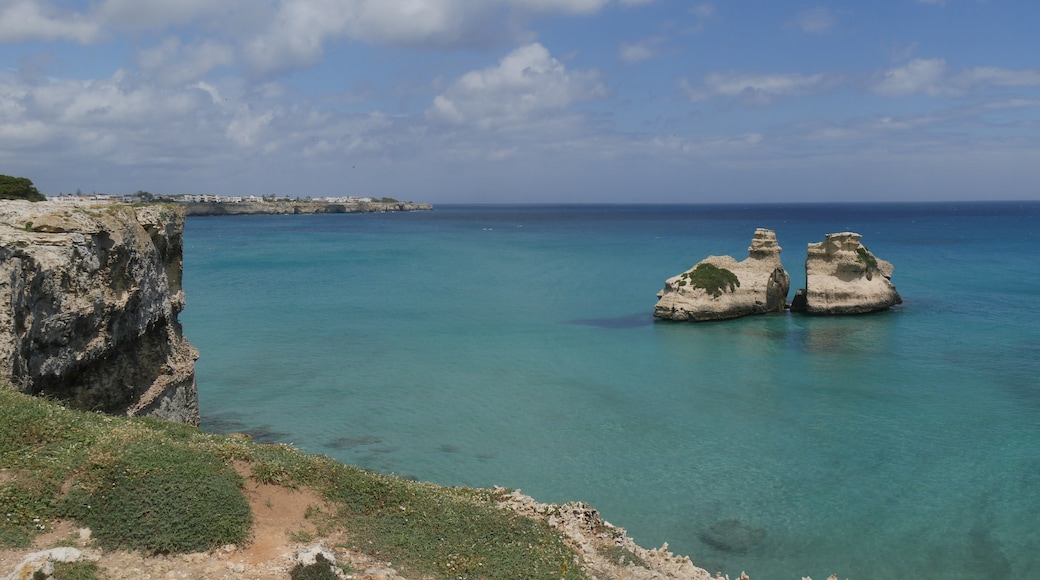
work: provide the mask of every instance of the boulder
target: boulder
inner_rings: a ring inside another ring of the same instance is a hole
[[[792,304],[792,310],[815,314],[860,314],[881,311],[903,302],[890,279],[894,269],[892,264],[873,255],[861,242],[861,235],[853,232],[829,233],[823,242],[809,244],[806,262],[806,288],[799,292]]]
[[[747,259],[739,262],[730,256],[709,256],[682,274],[668,279],[663,290],[659,292],[654,314],[656,318],[684,321],[704,321],[730,319],[749,315],[783,311],[786,306],[786,299],[790,284],[789,277],[780,260],[781,249],[772,230],[760,228],[755,231]]]
[[[82,551],[69,547],[60,547],[27,554],[17,567],[7,576],[4,580],[34,580],[38,578],[50,578],[54,571],[54,562],[69,563],[80,561],[83,557]]]

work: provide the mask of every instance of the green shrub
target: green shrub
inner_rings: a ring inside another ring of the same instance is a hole
[[[869,269],[877,269],[878,265],[876,258],[872,255],[866,247],[861,245],[857,249],[857,260],[865,265]]]
[[[0,536],[0,546],[15,547],[29,547],[34,537],[46,528],[46,522],[53,516],[54,510],[49,494],[37,489],[27,488],[10,483],[2,483],[0,487]]]
[[[563,543],[562,538],[543,521],[523,517],[498,506],[489,491],[463,488],[450,489],[348,467],[338,473],[337,485],[327,496],[340,505],[342,519],[350,521],[352,531],[368,541],[353,547],[401,563],[410,562],[409,571],[418,575],[430,575],[440,578],[473,577],[494,577],[524,579],[545,578],[585,578],[584,574],[573,562],[573,552]]]
[[[338,580],[338,577],[332,569],[331,565],[322,554],[317,554],[315,558],[315,562],[309,565],[297,564],[290,572],[290,576],[291,580]]]
[[[62,515],[90,528],[100,545],[163,553],[205,550],[231,543],[242,545],[248,538],[252,514],[240,488],[241,478],[227,466],[232,461],[248,462],[254,480],[290,487],[308,487],[324,496],[330,505],[307,512],[321,536],[337,529],[349,530],[352,548],[392,562],[406,576],[441,578],[586,578],[573,561],[574,553],[544,521],[525,518],[498,506],[496,493],[490,490],[442,487],[344,465],[325,456],[307,455],[287,445],[261,445],[241,436],[210,435],[193,427],[151,419],[128,419],[66,409],[53,402],[20,394],[0,384],[0,462],[6,481],[0,485],[0,544],[27,546],[39,529]]]
[[[97,580],[100,578],[99,573],[99,567],[97,563],[92,561],[84,561],[67,563],[59,562],[54,563],[54,573],[50,576],[51,580]]]
[[[47,197],[40,193],[28,178],[5,175],[0,175],[0,199],[23,199],[31,201],[44,201]]]
[[[228,544],[239,544],[247,540],[252,521],[249,505],[240,488],[242,480],[234,471],[208,454],[177,446],[168,446],[159,442],[144,441],[131,445],[118,461],[89,475],[73,489],[65,500],[70,514],[90,526],[101,546],[144,550],[153,553],[176,553],[204,551]]]
[[[680,277],[678,284],[681,288],[688,284],[695,288],[701,288],[716,299],[725,291],[733,292],[740,284],[738,277],[730,270],[718,267],[708,263],[701,263],[691,271],[683,273]]]

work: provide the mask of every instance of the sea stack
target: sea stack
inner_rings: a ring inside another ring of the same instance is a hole
[[[0,381],[8,382],[27,393],[57,398],[77,408],[129,415],[146,415],[197,425],[200,420],[194,365],[199,353],[185,340],[177,316],[184,306],[184,294],[181,286],[184,210],[171,205],[132,206],[120,204],[79,205],[55,202],[0,201]]]
[[[663,319],[694,322],[729,319],[784,310],[790,284],[789,277],[780,260],[781,249],[772,230],[760,228],[755,231],[747,259],[739,262],[730,256],[709,256],[682,274],[666,280],[664,289],[658,293],[658,299],[653,316]]]
[[[798,292],[791,304],[792,311],[803,311],[810,314],[861,314],[881,311],[903,302],[890,279],[894,269],[892,264],[873,255],[861,242],[861,235],[853,232],[829,233],[823,242],[809,244],[806,262],[806,288]]]

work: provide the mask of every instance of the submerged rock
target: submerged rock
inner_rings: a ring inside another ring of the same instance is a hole
[[[736,318],[749,315],[783,311],[786,306],[786,298],[790,284],[789,277],[780,260],[781,249],[772,230],[760,228],[755,231],[747,259],[739,262],[730,256],[709,256],[684,273],[668,279],[663,290],[659,292],[654,314],[657,318],[684,321],[704,321]]]
[[[184,306],[184,294],[181,286],[184,209],[161,205],[135,207],[119,204],[72,206],[55,202],[4,201],[0,203],[0,376],[25,392],[61,399],[78,408],[130,415],[147,415],[198,425],[199,413],[194,363],[199,355],[183,336],[177,316]]]
[[[706,544],[721,551],[740,554],[746,553],[765,538],[766,533],[763,529],[755,528],[738,520],[728,519],[716,522],[700,535],[700,539]]]
[[[792,303],[792,310],[815,314],[859,314],[880,311],[903,302],[890,279],[894,269],[891,263],[876,257],[860,242],[861,235],[853,232],[829,233],[823,242],[809,244],[806,262],[806,287]]]

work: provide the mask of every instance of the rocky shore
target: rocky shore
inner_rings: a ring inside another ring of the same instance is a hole
[[[311,201],[285,201],[247,202],[195,202],[182,204],[187,216],[244,215],[256,215],[269,214],[278,215],[311,214],[369,213],[424,211],[433,210],[432,204],[408,202],[368,202],[346,203]]]
[[[338,572],[339,577],[360,580],[407,580],[391,563],[342,547],[349,534],[339,533],[305,542],[294,540],[291,531],[314,527],[305,514],[322,500],[308,489],[290,490],[278,486],[250,483],[248,492],[254,515],[254,534],[252,544],[245,546],[227,545],[213,552],[176,555],[147,555],[137,551],[116,551],[99,549],[91,540],[91,530],[63,522],[37,540],[34,547],[18,550],[0,550],[0,574],[10,573],[2,578],[31,580],[36,570],[48,569],[47,561],[94,561],[102,571],[102,578],[125,580],[148,578],[203,578],[217,580],[286,580],[296,565],[312,565],[318,552],[328,561],[354,571],[349,574]],[[542,504],[517,490],[511,491],[496,488],[502,495],[501,506],[524,516],[542,520],[562,534],[575,553],[575,561],[591,580],[730,580],[729,576],[716,575],[696,566],[688,557],[671,554],[666,543],[662,548],[648,549],[639,546],[622,530],[603,520],[595,509],[580,501],[562,505]],[[736,580],[751,580],[742,573]],[[46,548],[56,543],[65,544],[58,548]]]

